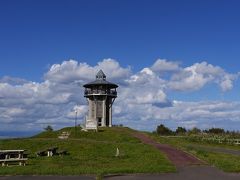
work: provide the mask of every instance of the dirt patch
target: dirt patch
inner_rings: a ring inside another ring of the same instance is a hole
[[[145,134],[136,132],[136,133],[133,134],[133,136],[141,140],[143,143],[151,145],[155,147],[161,151],[162,152],[166,154],[170,161],[177,167],[187,166],[192,165],[201,165],[205,163],[195,157],[185,152],[175,148],[169,145],[163,144],[161,144],[152,139],[146,135]]]

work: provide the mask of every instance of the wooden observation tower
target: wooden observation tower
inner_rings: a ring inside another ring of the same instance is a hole
[[[86,97],[88,102],[89,108],[88,114],[86,118],[86,129],[93,129],[96,127],[111,127],[112,125],[112,106],[114,101],[117,96],[117,92],[116,90],[118,86],[116,84],[109,82],[106,80],[106,76],[102,70],[101,70],[97,73],[96,78],[96,80],[92,82],[88,83],[82,86],[85,88],[84,95],[84,97]]]

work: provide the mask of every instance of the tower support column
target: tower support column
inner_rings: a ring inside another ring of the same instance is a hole
[[[112,105],[110,105],[109,110],[109,127],[112,127]]]
[[[102,126],[105,127],[106,125],[106,105],[105,107],[106,101],[106,97],[102,102],[102,116],[103,114],[102,119]]]
[[[89,109],[88,112],[88,119],[92,119],[93,117],[92,111],[93,105],[92,101],[89,99],[88,100]]]

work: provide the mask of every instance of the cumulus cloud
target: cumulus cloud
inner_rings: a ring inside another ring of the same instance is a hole
[[[26,80],[21,78],[6,76],[5,76],[1,78],[0,79],[0,83],[6,83],[14,85],[20,85],[25,83],[29,81]]]
[[[83,121],[87,111],[87,102],[83,96],[83,84],[94,80],[98,70],[102,69],[107,76],[107,80],[112,81],[120,85],[118,89],[118,97],[115,102],[113,109],[114,122],[140,129],[153,130],[159,123],[163,122],[168,123],[171,128],[180,125],[187,127],[209,127],[214,125],[223,124],[227,120],[233,124],[240,121],[240,103],[236,102],[207,101],[195,102],[188,102],[171,100],[168,95],[169,91],[196,91],[204,88],[207,84],[218,85],[222,91],[230,91],[233,87],[234,81],[238,78],[239,74],[230,74],[220,67],[211,65],[206,62],[196,63],[188,67],[181,67],[179,62],[169,61],[162,59],[158,59],[151,67],[145,67],[138,72],[133,72],[130,67],[122,67],[117,60],[111,59],[105,59],[93,66],[91,66],[84,62],[79,62],[75,60],[64,61],[60,64],[53,64],[45,74],[43,82],[33,82],[18,78],[14,78],[6,76],[0,79],[0,117],[1,125],[0,130],[15,128],[22,129],[41,129],[48,124],[52,125],[55,128],[66,126],[74,125],[74,120],[77,113],[79,123]],[[162,74],[168,73],[168,79]]]
[[[144,68],[139,72],[129,77],[129,79],[125,80],[128,82],[127,87],[125,87],[119,92],[124,95],[123,96],[119,98],[118,102],[122,103],[131,104],[155,104],[159,103],[160,104],[164,104],[168,103],[167,95],[164,91],[165,84],[165,80],[161,79],[158,75],[149,68]]]
[[[221,67],[211,65],[206,62],[202,62],[200,63],[196,63],[191,66],[184,68],[180,71],[172,75],[171,79],[168,84],[169,88],[174,90],[185,91],[193,91],[198,90],[202,88],[207,84],[210,83],[214,83],[218,84],[222,91],[227,91],[232,89],[233,85],[233,81],[237,78],[237,74],[230,74],[224,71],[224,69],[220,68]]]
[[[104,60],[100,62],[95,66],[94,67],[90,66],[86,63],[78,63],[77,61],[73,60],[65,61],[61,63],[63,64],[56,64],[52,65],[49,71],[44,75],[45,79],[51,81],[51,82],[62,83],[84,82],[89,81],[93,79],[93,75],[95,75],[99,69],[102,69],[104,72],[109,78],[110,79],[120,81],[126,78],[131,74],[131,70],[130,67],[124,68],[122,68],[118,62],[116,60],[112,59],[104,59]]]
[[[165,59],[157,59],[155,63],[153,64],[151,68],[153,71],[160,72],[169,72],[176,71],[180,70],[179,64],[180,64],[179,62],[169,61],[168,61]]]
[[[198,127],[204,129],[212,127],[218,127],[230,129],[237,129],[236,124],[240,121],[239,117],[240,113],[239,106],[240,108],[240,102],[231,102],[211,101],[203,102],[205,101],[197,102],[189,102],[173,101],[172,105],[164,108],[155,106],[151,104],[137,105],[133,106],[131,104],[124,108],[124,112],[131,121],[128,121],[117,116],[120,120],[118,121],[126,123],[131,127],[136,128],[136,124],[138,129],[153,130],[161,123],[165,124],[171,128],[174,129],[179,126],[183,126],[189,128]],[[119,104],[117,104],[118,109]]]

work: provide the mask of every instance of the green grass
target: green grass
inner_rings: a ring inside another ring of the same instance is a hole
[[[240,172],[240,156],[218,152],[214,152],[214,149],[210,149],[209,147],[216,148],[214,147],[221,148],[237,150],[240,150],[240,147],[235,145],[221,144],[217,144],[205,142],[193,141],[192,142],[191,138],[185,137],[176,137],[178,136],[173,137],[161,136],[149,134],[153,138],[158,141],[165,144],[169,144],[177,148],[181,149],[190,153],[197,157],[214,166],[226,172]],[[204,147],[208,147],[205,150]]]
[[[0,140],[0,145],[1,149],[27,149],[29,154],[29,159],[25,167],[18,166],[8,167],[0,167],[0,175],[68,175],[91,174],[100,176],[110,174],[141,173],[155,173],[174,172],[176,169],[163,154],[151,146],[143,144],[137,139],[131,136],[130,134],[133,130],[126,128],[103,128],[98,132],[83,132],[78,128],[76,132],[74,128],[65,128],[61,130],[53,132],[44,132],[31,138],[4,140]],[[35,153],[40,150],[45,150],[45,149],[56,145],[61,150],[67,150],[70,154],[70,155],[59,157],[60,156],[48,157],[36,157]],[[71,132],[70,138],[66,140],[60,140],[56,138],[63,131]],[[119,148],[120,152],[120,156],[115,158],[116,148]]]
[[[240,172],[240,156],[228,154],[216,152],[211,152],[204,150],[192,147],[190,147],[186,148],[187,151],[203,160],[207,161],[208,163],[213,165],[225,171],[226,172]]]

